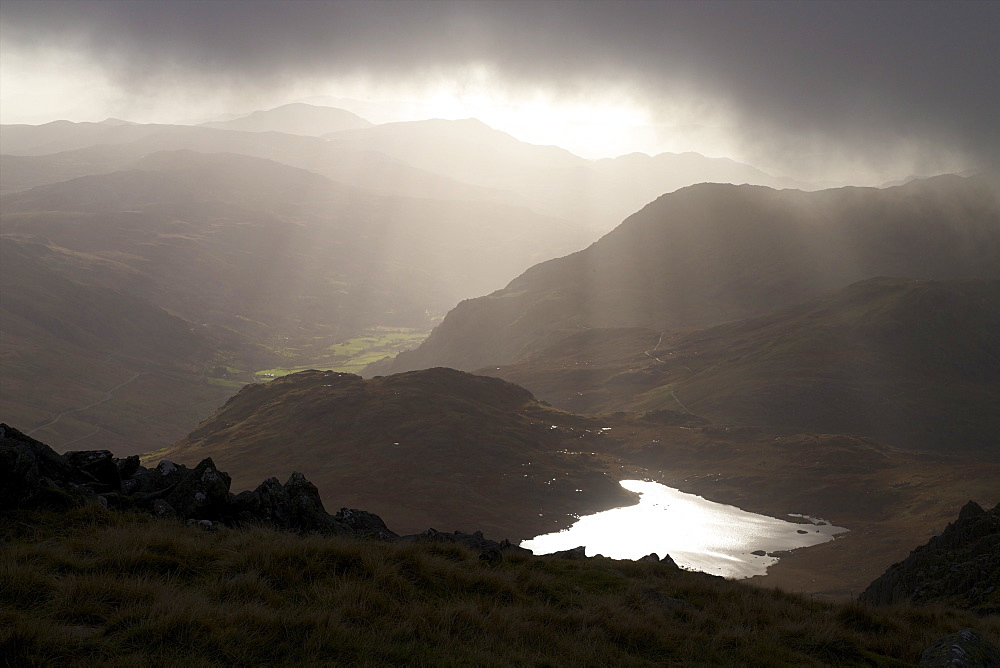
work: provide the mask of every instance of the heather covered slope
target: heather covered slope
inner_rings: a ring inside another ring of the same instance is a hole
[[[660,331],[705,326],[767,313],[867,278],[886,276],[932,279],[998,276],[1000,265],[1000,188],[995,173],[971,177],[943,176],[885,189],[845,188],[815,192],[777,191],[762,187],[703,184],[662,196],[585,250],[537,265],[497,292],[459,304],[420,348],[371,369],[376,374],[439,365],[470,369],[515,362],[582,329],[597,327],[644,327]]]
[[[711,420],[824,433],[857,434],[906,447],[970,453],[993,459],[1000,451],[1000,413],[1000,280],[927,281],[881,278],[861,282],[828,295],[760,317],[694,331],[659,334],[651,329],[594,329],[575,334],[517,364],[479,371],[521,384],[557,407],[578,412],[667,409],[692,412]]]

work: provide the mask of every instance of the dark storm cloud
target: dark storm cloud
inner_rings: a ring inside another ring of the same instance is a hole
[[[273,86],[286,79],[362,73],[387,80],[420,77],[471,61],[493,66],[510,85],[592,93],[604,84],[630,83],[647,95],[652,107],[692,89],[731,108],[746,142],[763,152],[809,151],[808,138],[874,157],[892,142],[922,142],[926,148],[953,146],[983,163],[1000,160],[1000,141],[996,119],[1000,112],[1000,39],[1000,2],[979,2],[230,2],[224,1],[8,2],[2,10],[3,38],[16,45],[66,43],[105,64],[123,85],[139,88],[164,76],[189,77],[193,84]]]

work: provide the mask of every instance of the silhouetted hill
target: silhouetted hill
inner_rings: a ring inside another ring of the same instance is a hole
[[[151,461],[163,458],[184,462],[209,457],[232,474],[235,488],[255,483],[263,470],[283,477],[293,470],[304,470],[322,492],[350,498],[363,507],[377,507],[384,520],[399,531],[421,530],[434,523],[443,530],[466,525],[470,517],[479,517],[477,526],[487,532],[522,531],[564,525],[569,514],[628,504],[631,497],[607,473],[607,465],[593,458],[582,458],[563,451],[599,436],[601,424],[542,406],[524,389],[500,380],[440,368],[368,380],[345,373],[310,371],[286,376],[268,383],[247,386],[182,441],[147,458]]]
[[[225,121],[202,123],[204,127],[253,132],[279,132],[298,135],[317,136],[333,132],[368,127],[373,124],[359,116],[343,109],[299,103],[291,103],[267,110],[259,110],[243,117]]]
[[[471,369],[514,362],[573,333],[589,327],[645,327],[659,331],[704,326],[759,315],[871,277],[887,275],[932,279],[1000,276],[1000,188],[994,175],[965,178],[944,176],[887,189],[845,188],[809,193],[750,186],[703,184],[664,195],[583,251],[537,265],[495,293],[459,304],[421,347],[371,369],[373,373],[440,365]]]
[[[999,280],[922,281],[899,279],[873,279],[765,316],[696,331],[659,334],[652,330],[591,329],[572,335],[514,365],[479,371],[521,384],[560,408],[582,412],[668,409],[693,412],[710,420],[796,429],[810,432],[859,434],[903,446],[974,452],[989,458],[999,451],[1000,415],[995,409],[1000,403],[1000,290]]]

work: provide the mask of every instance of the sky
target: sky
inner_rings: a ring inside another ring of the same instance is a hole
[[[686,1],[393,1],[115,0],[111,1],[5,0],[0,6],[0,118],[1,122],[95,121],[115,117],[140,122],[187,122],[272,107],[296,100],[359,100],[382,121],[427,117],[476,118],[532,143],[558,144],[590,159],[633,152],[692,151],[744,161],[771,172],[797,178],[861,183],[993,166],[1000,164],[1000,2],[844,1],[756,2]]]

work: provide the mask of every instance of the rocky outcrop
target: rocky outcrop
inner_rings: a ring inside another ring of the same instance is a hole
[[[922,653],[918,668],[988,668],[992,666],[1000,666],[1000,650],[981,637],[975,630],[967,628],[944,637],[940,639]]]
[[[859,598],[862,602],[879,605],[905,602],[920,603],[941,603],[969,609],[982,614],[1000,613],[1000,503],[988,512],[971,500],[961,510],[958,519],[926,544],[914,550],[904,561],[894,564],[881,576],[869,585]]]
[[[0,512],[41,508],[64,510],[81,505],[96,504],[115,509],[137,509],[158,517],[183,520],[209,528],[219,524],[230,526],[261,523],[292,531],[333,535],[347,535],[388,541],[456,543],[478,552],[494,551],[489,561],[497,561],[508,551],[531,554],[530,550],[485,538],[481,531],[470,534],[459,531],[448,533],[430,529],[419,534],[402,537],[390,530],[378,515],[363,510],[343,508],[334,516],[326,511],[318,490],[303,474],[296,472],[283,484],[273,477],[263,481],[255,490],[231,494],[231,476],[217,468],[212,458],[205,458],[193,469],[165,460],[152,469],[141,466],[138,457],[116,458],[108,451],[76,451],[60,455],[44,444],[5,424],[0,424]]]

